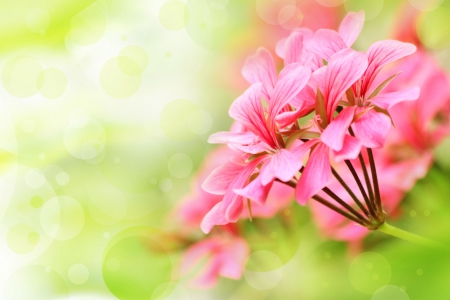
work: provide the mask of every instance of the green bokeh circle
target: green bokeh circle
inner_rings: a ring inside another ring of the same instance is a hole
[[[166,282],[176,282],[179,278],[178,264],[177,259],[179,255],[175,243],[163,232],[154,228],[141,226],[127,229],[116,235],[107,246],[103,254],[102,267],[102,273],[105,283],[112,294],[120,299],[150,299],[156,289]],[[158,291],[163,294],[166,291]]]

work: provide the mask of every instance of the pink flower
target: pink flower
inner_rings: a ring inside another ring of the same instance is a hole
[[[214,150],[207,158],[201,169],[193,181],[191,194],[187,195],[176,208],[171,217],[176,219],[181,229],[188,234],[194,229],[197,229],[205,216],[214,206],[222,201],[224,195],[218,195],[209,193],[202,188],[201,185],[212,171],[218,167],[228,162],[229,160],[234,161],[240,158],[242,154],[227,147],[223,146]],[[293,198],[293,192],[291,188],[276,181],[272,186],[272,188],[268,194],[266,202],[262,204],[254,202],[251,208],[253,217],[260,217],[267,218],[272,217],[281,209],[287,206]],[[250,218],[246,204],[241,212],[241,218]]]
[[[310,70],[299,63],[293,63],[283,69],[277,78],[272,56],[264,49],[259,49],[255,56],[251,57],[247,62],[243,70],[244,75],[252,84],[243,95],[236,99],[229,110],[230,116],[245,127],[249,131],[241,132],[220,132],[213,135],[208,139],[210,143],[226,143],[248,155],[232,160],[215,169],[204,182],[203,187],[210,194],[224,195],[223,201],[217,204],[205,217],[202,223],[202,230],[207,233],[215,225],[222,225],[231,222],[236,222],[243,209],[243,197],[247,198],[260,204],[264,204],[275,178],[285,182],[291,180],[298,171],[301,165],[300,157],[296,156],[296,152],[292,152],[284,148],[284,142],[278,131],[276,118],[292,99],[298,95],[309,80]],[[268,104],[267,110],[262,107],[261,95],[267,100]],[[250,180],[252,175],[257,176]]]
[[[392,107],[390,111],[392,119],[395,122],[399,137],[410,145],[417,151],[421,152],[434,147],[441,141],[443,137],[449,134],[450,124],[448,114],[450,103],[450,84],[448,76],[443,70],[439,68],[435,60],[429,55],[422,51],[420,51],[408,58],[394,68],[393,71],[398,71],[403,70],[398,79],[385,89],[390,90],[395,90],[410,85],[416,85],[421,87],[421,94],[417,101],[400,103]],[[435,121],[438,116],[440,121]]]
[[[371,88],[374,80],[383,67],[390,63],[415,52],[416,48],[414,45],[393,40],[375,42],[367,51],[367,64],[360,64],[357,71],[344,67],[336,73],[341,77],[363,71],[359,79],[352,84],[351,89],[347,91],[345,99],[335,98],[328,102],[325,108],[327,117],[329,120],[339,104],[345,106],[346,116],[354,118],[353,122],[336,122],[325,130],[322,139],[331,148],[338,147],[342,142],[343,137],[339,139],[334,138],[334,134],[347,131],[348,127],[352,125],[355,135],[365,147],[374,148],[382,147],[387,134],[391,127],[391,122],[388,112],[394,105],[403,101],[410,101],[418,98],[420,91],[419,87],[414,87],[389,93],[380,93],[383,89],[396,75],[390,77],[377,87]],[[359,35],[364,21],[364,11],[357,13],[349,13],[342,22],[338,32],[327,29],[318,30],[312,39],[307,42],[305,47],[319,55],[326,60],[330,60],[337,53],[350,47]],[[322,76],[325,71],[321,68],[312,75],[318,78],[317,84],[320,88]],[[339,79],[335,82],[339,84]]]
[[[301,205],[305,205],[307,200],[324,188],[330,181],[331,175],[330,154],[336,162],[357,157],[361,148],[361,143],[346,132],[354,118],[355,108],[347,109],[343,111],[335,118],[331,110],[336,108],[339,101],[347,90],[361,77],[367,66],[367,60],[364,54],[355,51],[351,49],[345,49],[333,55],[330,59],[328,65],[316,71],[312,79],[318,86],[318,94],[316,102],[316,113],[318,113],[316,123],[318,130],[322,132],[320,136],[305,143],[299,148],[299,152],[303,153],[312,148],[309,159],[296,188],[296,199]]]
[[[222,236],[215,236],[198,242],[189,247],[183,254],[183,259],[182,272],[184,277],[190,277],[189,286],[197,288],[210,288],[216,285],[220,276],[238,280],[242,275],[244,264],[249,254],[250,250],[244,239],[234,236],[220,237]],[[198,267],[200,264],[201,268]]]

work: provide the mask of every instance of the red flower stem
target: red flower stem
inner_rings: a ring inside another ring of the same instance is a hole
[[[373,156],[372,149],[368,148],[367,149],[370,166],[372,174],[372,178],[374,186],[375,194],[375,202],[377,210],[380,216],[384,215],[383,214],[380,194],[378,181],[377,176],[376,168]]]
[[[344,201],[327,187],[323,188],[323,191],[329,196],[350,212],[356,217],[363,222],[367,221],[364,217],[348,204]]]
[[[341,215],[348,219],[349,219],[365,227],[367,227],[368,223],[368,221],[364,218],[361,220],[356,217],[348,212],[340,208],[329,202],[320,196],[319,195],[315,195],[311,198],[313,199],[324,205]],[[287,181],[289,182],[284,182],[277,179],[275,180],[289,186],[295,189],[297,184],[297,182],[293,180]]]
[[[359,219],[364,222],[367,221],[365,218],[349,205],[333,192],[330,189],[326,187],[322,189],[324,192],[345,208]],[[304,170],[304,166],[302,166],[299,171],[301,174]]]
[[[366,192],[358,175],[352,164],[349,160],[345,160],[345,162],[347,166],[352,174],[362,194],[366,204],[369,210],[371,216],[376,216],[376,212],[375,214],[374,208],[368,197]]]
[[[368,216],[369,218],[369,213],[362,203],[359,200],[349,187],[336,171],[334,168],[332,168],[332,172],[335,177],[344,188],[347,192],[352,198],[353,200],[363,212],[367,218]]]
[[[339,214],[343,216],[348,219],[349,219],[365,227],[366,227],[365,222],[364,222],[345,211],[334,205],[318,195],[316,195],[311,198],[322,204],[326,206],[334,211]]]
[[[376,208],[374,195],[373,192],[372,186],[364,160],[361,153],[358,156],[360,163],[361,164],[364,176],[364,179],[368,190],[370,201],[372,205],[372,207]]]

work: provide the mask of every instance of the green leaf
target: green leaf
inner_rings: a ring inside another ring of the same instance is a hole
[[[316,99],[316,112],[320,117],[321,120],[320,125],[322,128],[326,128],[327,124],[328,126],[328,121],[326,113],[325,101],[323,95],[320,90],[321,89],[317,88]]]
[[[353,91],[351,87],[346,91],[347,101],[348,99],[348,101],[351,105],[355,105],[355,99]]]
[[[371,94],[368,99],[371,99],[378,95],[393,79],[401,73],[402,72],[399,72],[391,76],[381,83]]]

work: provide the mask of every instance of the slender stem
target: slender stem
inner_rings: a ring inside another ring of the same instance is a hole
[[[369,216],[367,209],[364,206],[359,200],[349,187],[336,171],[333,167],[332,170],[332,172],[335,177],[344,188],[347,192],[352,198],[353,200],[363,212],[368,218]]]
[[[448,250],[449,249],[445,246],[436,242],[406,231],[398,228],[391,225],[386,222],[383,223],[383,224],[378,227],[378,230],[385,233],[386,234],[400,238],[404,240],[409,241],[416,244],[428,247],[444,249]]]
[[[252,213],[252,209],[250,199],[247,199],[247,203],[249,214],[249,219],[251,223],[253,220]]]
[[[377,207],[375,205],[375,201],[372,186],[364,160],[361,153],[358,156],[362,169],[363,170],[364,178],[368,191],[370,200],[373,207]]]
[[[345,160],[345,162],[347,166],[352,174],[360,190],[366,204],[368,208],[371,215],[374,216],[375,216],[375,212],[372,204],[370,201],[359,177],[351,162],[349,160]]]
[[[363,222],[364,222],[368,221],[360,214],[358,212],[345,202],[333,192],[330,189],[326,187],[322,189],[328,195],[352,213],[359,219]],[[301,174],[304,170],[304,166],[302,166],[299,171]]]
[[[375,203],[372,187],[365,163],[361,153],[361,151],[358,156],[364,176],[365,181],[369,195],[370,203],[373,209],[372,208],[371,213],[374,212],[375,207]],[[349,132],[354,138],[355,136],[355,135],[352,128],[350,126],[349,128]],[[373,214],[374,217],[377,215]]]
[[[378,213],[381,215],[383,214],[382,209],[381,200],[377,175],[376,168],[373,156],[372,149],[368,148],[367,149],[370,166],[372,174],[372,179],[374,187],[375,193],[375,202]]]
[[[330,203],[326,200],[318,195],[316,195],[311,198],[322,204],[326,206],[339,214],[340,214],[346,218],[352,220],[357,223],[363,226],[365,226],[365,224],[360,220],[349,213]]]
[[[323,198],[318,195],[314,195],[312,198],[322,204],[333,210],[337,213],[340,214],[346,218],[352,220],[365,227],[367,222],[367,220],[363,218],[362,217],[362,216],[358,214],[362,219],[360,219],[349,213],[349,212],[345,211],[329,202]],[[276,179],[276,181],[278,181],[293,188],[296,188],[297,183],[295,180],[291,180],[287,182],[279,181],[281,180]]]
[[[323,188],[323,191],[337,202],[344,207],[350,212],[363,222],[367,220],[360,214],[348,204],[344,201],[327,187]]]

